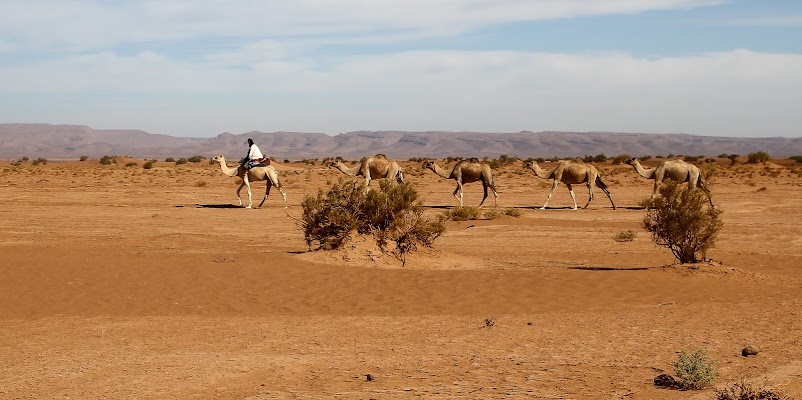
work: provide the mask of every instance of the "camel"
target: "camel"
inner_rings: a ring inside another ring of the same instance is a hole
[[[404,183],[402,170],[396,162],[387,158],[384,154],[378,154],[372,157],[363,157],[358,165],[353,167],[349,167],[344,164],[341,157],[337,157],[334,161],[330,161],[325,165],[329,168],[335,168],[346,175],[354,177],[363,177],[366,190],[369,190],[369,184],[372,179],[388,179],[391,183],[394,179],[399,183]]]
[[[266,190],[264,198],[258,207],[261,207],[268,197],[272,186],[276,186],[283,198],[285,206],[287,209],[286,194],[280,183],[278,173],[274,167],[269,165],[264,167],[256,167],[252,168],[246,172],[245,168],[241,166],[234,168],[228,168],[224,155],[220,155],[212,158],[213,161],[217,161],[220,165],[222,172],[229,177],[241,177],[242,183],[236,191],[240,206],[243,205],[240,193],[242,188],[246,185],[249,200],[248,209],[252,208],[252,204],[251,181],[266,181]]]
[[[492,170],[489,165],[480,162],[475,157],[468,160],[461,160],[449,171],[443,169],[434,161],[425,161],[421,167],[432,170],[436,174],[447,179],[454,179],[457,183],[457,187],[452,195],[458,200],[460,207],[464,207],[463,196],[463,185],[469,183],[480,181],[483,183],[484,195],[482,200],[479,205],[480,208],[488,196],[488,186],[494,194],[494,207],[496,207],[498,194],[494,186],[492,172]]]
[[[574,161],[568,160],[558,162],[556,167],[550,171],[546,171],[540,168],[536,161],[526,162],[522,165],[526,169],[531,169],[539,178],[546,179],[552,179],[553,183],[545,204],[540,208],[545,210],[555,190],[560,182],[564,183],[568,189],[574,203],[573,210],[577,210],[578,207],[572,185],[585,183],[589,191],[589,200],[583,208],[587,208],[594,197],[593,189],[595,185],[602,189],[610,200],[613,209],[616,209],[610,193],[606,185],[602,180],[598,170],[592,165],[586,164],[580,160]]]
[[[633,166],[638,174],[645,178],[654,180],[654,188],[651,196],[650,201],[654,199],[658,190],[660,183],[666,179],[671,179],[679,183],[683,183],[687,182],[690,189],[697,186],[705,192],[709,200],[709,203],[712,209],[713,206],[711,193],[704,182],[700,169],[694,164],[688,163],[683,160],[666,160],[654,168],[648,169],[643,167],[637,158],[632,158],[624,162]]]

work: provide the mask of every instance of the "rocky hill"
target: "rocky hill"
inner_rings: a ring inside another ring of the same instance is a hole
[[[251,132],[239,134],[223,133],[211,138],[188,138],[148,133],[140,130],[96,130],[86,126],[38,124],[0,124],[0,158],[10,159],[22,157],[77,158],[81,156],[126,155],[146,158],[183,157],[195,155],[209,156],[223,154],[230,158],[239,158],[246,153],[245,139],[252,137],[265,154],[279,158],[299,159],[338,156],[352,159],[375,153],[384,153],[395,158],[460,156],[495,157],[504,154],[523,157],[569,157],[600,154],[661,155],[674,154],[711,156],[726,153],[746,154],[758,151],[767,151],[771,156],[780,157],[802,154],[802,138],[742,138],[701,136],[682,134],[621,133],[611,132],[523,132],[509,133],[449,132],[358,131],[331,136],[321,133],[283,132]]]

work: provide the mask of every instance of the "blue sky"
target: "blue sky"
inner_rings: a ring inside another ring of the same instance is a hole
[[[617,131],[758,137],[802,135],[802,2],[786,0],[413,0],[177,1],[5,0],[0,3],[0,121],[87,125],[100,129],[137,129],[178,136],[208,137],[224,132],[289,131],[336,133],[358,130],[463,131],[514,132],[524,130]]]

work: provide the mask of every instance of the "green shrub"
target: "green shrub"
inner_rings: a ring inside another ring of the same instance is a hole
[[[695,162],[699,160],[700,158],[701,157],[693,156],[685,156],[683,159],[684,161],[689,162]]]
[[[31,162],[31,165],[40,165],[38,164],[46,165],[47,163],[47,159],[43,158],[37,158]]]
[[[636,237],[637,236],[636,232],[632,231],[633,230],[628,230],[628,231],[618,233],[618,234],[614,235],[613,239],[618,242],[624,242],[633,241]]]
[[[700,390],[708,386],[715,378],[717,374],[714,367],[714,361],[707,361],[707,355],[705,350],[698,350],[692,353],[681,352],[677,361],[673,363],[675,373],[678,379],[678,384],[680,389],[687,390],[691,389],[696,390]]]
[[[125,167],[137,167],[138,165],[138,163],[134,162],[130,162],[125,164]]]
[[[340,180],[327,191],[319,190],[316,196],[307,195],[302,202],[304,236],[308,246],[317,245],[318,249],[335,249],[343,245],[352,233],[363,234],[372,234],[382,251],[389,251],[405,264],[407,254],[421,246],[429,247],[445,230],[445,225],[442,219],[433,220],[423,217],[423,207],[413,186],[408,183],[380,182],[380,190],[365,191],[365,187]],[[393,248],[388,248],[390,243],[394,244]]]
[[[476,220],[481,218],[482,214],[478,207],[464,206],[459,207],[455,207],[448,211],[444,212],[445,218],[450,220],[457,221]]]
[[[731,154],[726,158],[730,159],[731,163],[731,165],[735,165],[737,161],[737,159],[741,156],[738,154]]]
[[[802,155],[795,155],[797,156],[792,156],[788,158],[791,160],[793,160],[797,162],[798,163],[802,163]]]
[[[116,156],[111,156],[105,155],[100,158],[99,163],[102,165],[106,165],[117,164],[117,161]]]
[[[81,155],[83,156],[80,156],[79,160],[82,161],[86,161],[89,157],[85,155]]]
[[[792,398],[774,388],[765,385],[760,387],[755,387],[748,381],[741,379],[740,381],[731,383],[723,388],[714,390],[715,396],[715,400],[792,400]]]
[[[666,181],[660,189],[661,196],[651,201],[651,206],[642,222],[642,227],[652,234],[652,239],[657,245],[669,248],[680,263],[694,263],[700,260],[699,254],[702,260],[706,259],[706,253],[708,249],[713,247],[717,236],[723,225],[720,218],[721,210],[707,207],[708,201],[705,193],[698,188],[690,189],[684,188],[672,181]]]
[[[188,160],[185,158],[179,158],[179,159],[175,161],[176,166],[177,165],[180,165],[187,164]]]
[[[207,158],[197,155],[195,156],[194,156],[187,158],[187,162],[188,161],[192,163],[199,163]]]
[[[748,157],[748,161],[747,162],[751,164],[764,163],[768,161],[769,161],[769,155],[768,153],[763,151],[758,151],[760,152],[753,153],[749,153],[747,157]]]
[[[165,162],[173,162],[173,164],[176,160],[172,157],[167,157],[165,160]]]
[[[24,161],[29,161],[29,157],[27,156],[23,156],[21,159],[21,161],[26,162]]]
[[[154,165],[155,164],[151,161],[147,161],[143,166],[143,169],[152,169]]]

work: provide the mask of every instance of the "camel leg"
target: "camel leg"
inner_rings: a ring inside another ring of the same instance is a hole
[[[247,189],[248,197],[249,199],[249,203],[247,207],[245,207],[249,209],[252,208],[252,194],[250,182],[247,173],[244,177],[243,181]]]
[[[544,205],[540,208],[541,210],[546,209],[547,206],[552,196],[558,185],[559,181],[555,179],[554,178],[552,187],[549,193],[546,201]]]
[[[597,185],[607,196],[611,202],[611,204],[614,210],[616,209],[616,206],[615,206],[610,193],[606,185],[601,179],[599,176],[596,181]]]
[[[268,199],[271,187],[273,186],[271,179],[268,176],[268,179],[266,179],[266,191],[262,201],[261,202],[261,203],[256,207],[261,208],[264,202]]]
[[[453,195],[457,200],[458,202],[460,207],[463,207],[463,199],[462,184],[458,182],[458,185],[453,194]]]
[[[586,209],[592,201],[594,196],[593,191],[593,187],[592,180],[589,180],[586,185],[588,189],[589,193],[589,198],[586,204],[583,208],[585,208]]]
[[[242,200],[240,194],[241,190],[245,185],[245,181],[243,180],[241,184],[237,190],[236,189],[236,194],[238,198],[239,202],[239,206],[242,207],[243,205]]]
[[[492,192],[494,195],[494,208],[497,207],[497,202],[498,194],[493,184],[489,185],[489,186],[492,191]]]
[[[576,203],[575,194],[573,190],[572,185],[568,184],[566,184],[567,187],[569,191],[571,197],[574,204],[573,210],[578,210],[578,204]]]
[[[478,207],[481,208],[485,200],[488,196],[488,189],[487,185],[483,183],[483,188],[484,194],[483,198]]]

